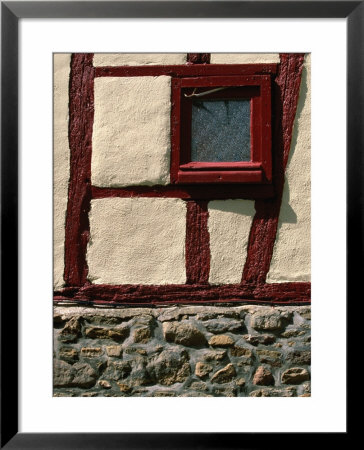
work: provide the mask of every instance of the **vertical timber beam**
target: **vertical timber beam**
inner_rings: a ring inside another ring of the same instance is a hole
[[[275,80],[274,94],[275,118],[272,143],[273,161],[273,171],[275,183],[276,194],[273,199],[265,200],[256,200],[255,205],[256,213],[254,217],[250,232],[246,260],[243,272],[242,283],[260,284],[265,283],[267,274],[269,270],[276,238],[280,208],[282,199],[284,183],[284,175],[289,155],[292,137],[293,127],[297,107],[303,67],[304,54],[281,54],[279,72]]]
[[[208,201],[187,201],[186,231],[186,243],[185,247],[186,257],[186,280],[187,284],[208,284],[210,268],[210,242],[208,228]],[[187,53],[187,64],[210,64],[210,53]]]
[[[64,278],[66,286],[81,286],[87,283],[88,268],[86,258],[86,252],[89,239],[89,221],[88,214],[90,209],[91,193],[91,166],[92,134],[94,115],[94,80],[93,53],[81,54],[72,54],[69,93],[69,134],[70,156],[70,174],[66,220],[65,257],[65,265]]]

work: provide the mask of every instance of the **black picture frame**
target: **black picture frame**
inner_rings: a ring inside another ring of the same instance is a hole
[[[12,449],[83,449],[190,448],[202,449],[245,448],[260,448],[265,440],[275,446],[282,438],[280,434],[232,433],[106,433],[56,433],[18,433],[18,404],[17,381],[18,365],[17,342],[18,328],[17,322],[18,308],[17,296],[18,282],[18,76],[18,20],[24,18],[262,18],[347,18],[347,216],[347,304],[357,295],[358,283],[363,272],[363,172],[364,75],[364,1],[356,1],[182,1],[116,1],[112,2],[92,1],[53,2],[41,1],[6,1],[1,3],[1,235],[1,448]],[[338,433],[334,436],[336,444],[345,444],[350,434],[349,410],[347,433]],[[300,436],[298,446],[309,445],[312,438],[307,432]],[[322,438],[327,446],[327,435],[319,432],[315,437],[315,445]]]

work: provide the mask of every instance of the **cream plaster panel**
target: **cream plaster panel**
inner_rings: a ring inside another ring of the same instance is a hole
[[[211,254],[209,283],[213,284],[221,284],[240,283],[247,253],[247,247],[250,229],[255,212],[254,205],[254,201],[246,200],[220,200],[209,202],[208,207],[209,214],[208,227],[210,238],[210,250]]]
[[[64,284],[63,274],[64,272],[64,253],[65,225],[68,191],[68,185],[70,169],[69,164],[70,152],[68,142],[68,89],[71,57],[70,54],[54,54],[53,103],[54,116],[53,151],[54,156],[53,183],[54,215],[53,254],[54,265],[53,269],[55,289],[61,288]]]
[[[280,63],[280,58],[278,53],[231,53],[227,54],[223,53],[212,53],[211,56],[210,63],[215,64],[241,64],[264,63]]]
[[[92,168],[92,181],[94,185],[112,187],[131,185],[144,185],[165,184],[169,183],[170,147],[170,137],[171,81],[169,76],[158,77],[107,77],[95,79],[95,111],[93,131]]]
[[[162,54],[156,53],[118,53],[114,54],[110,53],[96,53],[94,55],[93,62],[94,66],[121,66],[125,65],[129,66],[142,65],[166,65],[185,64],[187,59],[187,54],[167,53]]]
[[[88,246],[87,259],[89,267],[89,279],[96,284],[177,284],[186,282],[185,263],[186,203],[179,199],[147,198],[110,198],[91,201],[90,224],[91,238]]]
[[[310,281],[311,239],[311,219],[310,215],[311,205],[311,184],[310,180],[311,150],[311,113],[310,109],[311,99],[310,66],[310,55],[306,55],[295,122],[289,159],[286,171],[286,178],[278,227],[278,231],[269,272],[267,278],[267,282],[304,281]]]

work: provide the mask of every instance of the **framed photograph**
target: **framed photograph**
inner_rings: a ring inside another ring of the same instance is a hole
[[[336,433],[336,439],[347,439],[346,338],[346,308],[361,272],[362,212],[362,46],[363,6],[361,2],[176,2],[14,2],[2,2],[2,145],[1,446],[7,448],[127,448],[164,447],[235,448],[243,437],[248,446],[289,433],[300,433],[304,442],[311,433]],[[265,410],[259,423],[254,419]],[[337,340],[338,322],[342,332]]]

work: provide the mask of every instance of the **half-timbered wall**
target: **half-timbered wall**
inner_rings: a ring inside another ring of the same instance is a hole
[[[73,54],[54,54],[54,107],[55,113],[54,150],[54,286],[58,297],[136,302],[142,288],[144,301],[163,299],[192,301],[198,299],[215,300],[310,301],[310,57],[299,54]],[[238,74],[240,64],[270,65],[277,64],[278,72],[274,78],[273,116],[273,161],[275,189],[273,198],[261,198],[259,187],[219,186],[177,186],[170,183],[171,123],[171,77],[180,71],[186,76],[213,70],[215,74],[232,68]],[[104,294],[100,297],[100,289],[93,290],[93,285],[104,285]],[[154,286],[147,291],[142,285]]]

